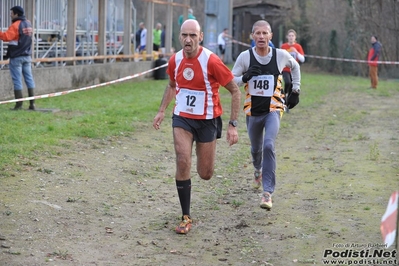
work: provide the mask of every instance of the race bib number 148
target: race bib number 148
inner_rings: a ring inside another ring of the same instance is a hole
[[[267,97],[271,97],[273,96],[275,84],[274,83],[274,76],[272,75],[262,75],[258,76],[254,76],[248,83],[249,94],[255,96]]]

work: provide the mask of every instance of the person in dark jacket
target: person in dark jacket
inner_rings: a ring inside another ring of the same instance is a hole
[[[142,28],[144,24],[142,21],[139,25],[139,29],[136,31],[135,36],[135,48],[138,53],[140,46],[141,35],[142,29]]]
[[[14,87],[14,91],[15,99],[19,99],[23,98],[22,91],[23,87],[22,82],[22,75],[28,90],[29,97],[34,97],[34,92],[35,84],[32,73],[32,59],[31,57],[32,53],[31,49],[33,32],[31,22],[25,18],[23,8],[19,6],[15,6],[10,9],[10,14],[12,21],[12,23],[5,33],[0,31],[0,40],[8,42],[7,55],[9,59],[9,67]],[[17,101],[13,110],[18,110],[22,109],[23,101]],[[30,100],[29,110],[35,110],[34,100]]]
[[[372,46],[368,54],[369,75],[370,76],[371,86],[372,89],[377,89],[378,81],[378,62],[381,51],[381,50],[382,45],[381,44],[376,36],[371,36],[371,42]]]

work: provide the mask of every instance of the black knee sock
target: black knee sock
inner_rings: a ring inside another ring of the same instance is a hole
[[[183,216],[184,215],[190,215],[190,211],[191,193],[191,179],[183,181],[177,181],[176,179],[176,185],[180,202],[181,207]]]

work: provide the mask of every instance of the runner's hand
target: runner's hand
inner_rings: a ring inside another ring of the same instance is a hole
[[[250,66],[246,73],[242,76],[242,80],[245,84],[246,83],[254,76],[257,76],[262,74],[261,69],[259,65],[254,65]]]
[[[155,117],[153,121],[153,125],[154,129],[158,130],[160,128],[160,124],[161,124],[164,118],[164,113],[162,112],[158,112],[158,113]]]
[[[230,127],[229,125],[227,132],[226,138],[228,143],[229,143],[229,146],[231,146],[237,143],[238,141],[238,137],[237,128],[235,127]]]
[[[298,93],[293,91],[293,92],[290,93],[287,99],[287,104],[286,104],[289,109],[291,109],[295,107],[299,102],[299,95]]]

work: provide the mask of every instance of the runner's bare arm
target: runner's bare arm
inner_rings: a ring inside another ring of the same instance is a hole
[[[227,85],[226,83],[225,88],[232,94],[231,107],[230,120],[237,120],[240,106],[241,98],[241,93],[239,88],[236,83],[232,79]],[[227,142],[228,140],[230,146],[238,142],[238,137],[237,128],[232,126],[228,126],[227,135],[226,134]]]
[[[176,82],[170,80],[164,92],[164,93],[158,112],[153,121],[153,126],[157,131],[160,127],[160,123],[161,124],[163,120],[165,115],[165,111],[167,108],[170,102],[175,98],[176,94]]]

